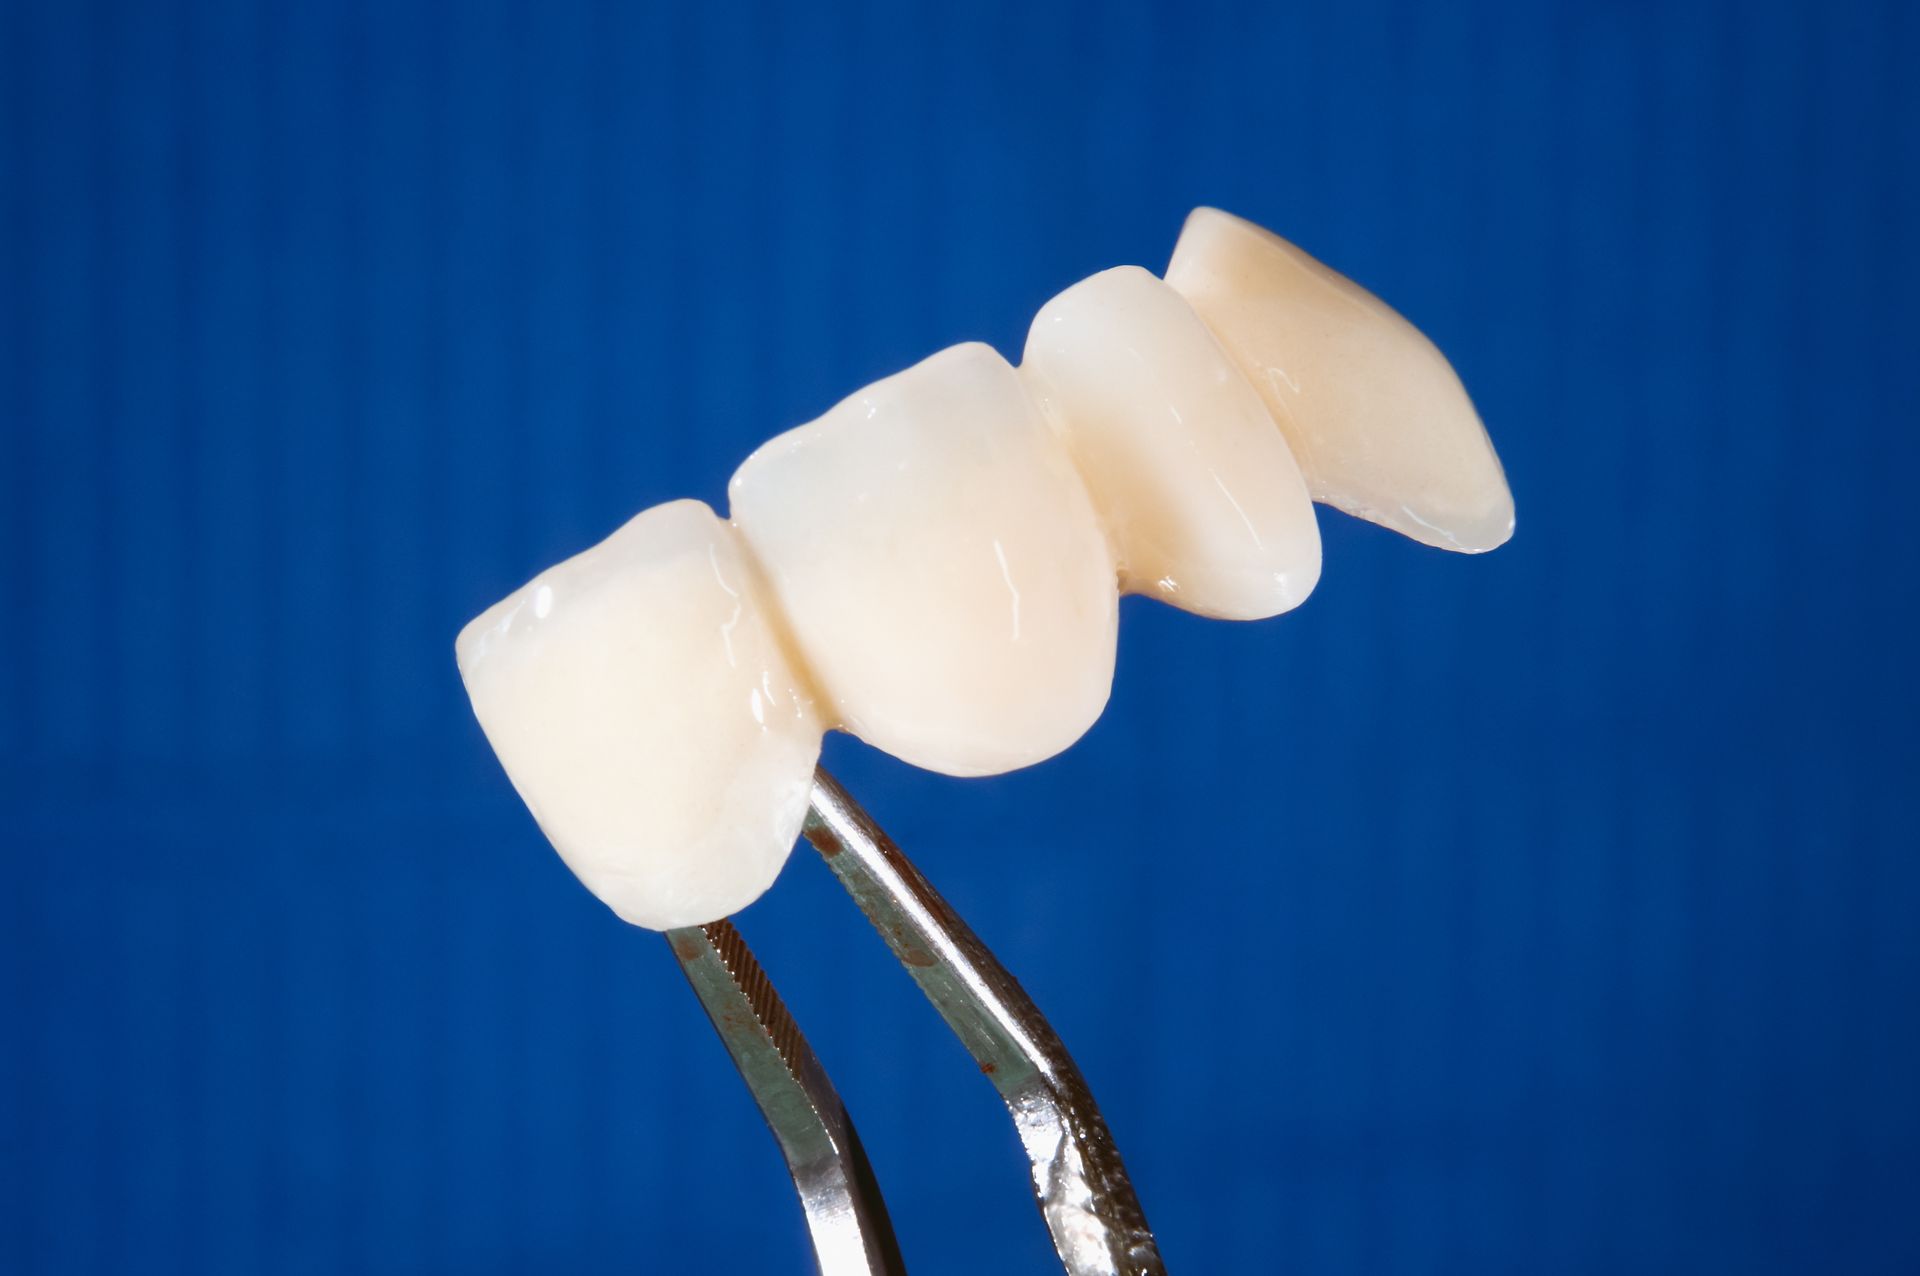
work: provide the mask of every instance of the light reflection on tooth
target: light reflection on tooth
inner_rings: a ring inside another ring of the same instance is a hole
[[[1110,691],[1117,622],[1114,566],[1088,496],[1070,461],[1011,367],[987,346],[953,347],[853,395],[819,419],[768,442],[741,466],[728,489],[734,517],[762,567],[830,714],[849,731],[915,765],[956,775],[992,774],[1040,761],[1074,742],[1097,717]]]
[[[678,501],[644,511],[602,543],[542,574],[469,624],[456,643],[457,660],[477,717],[517,789],[560,854],[590,889],[629,922],[660,929],[708,922],[746,906],[772,883],[800,831],[822,732],[805,691],[754,596],[751,574],[733,529],[697,501]],[[774,713],[784,700],[794,714]]]
[[[1262,401],[1186,301],[1168,285],[1139,267],[1120,267],[1091,277],[1055,297],[1039,312],[1029,334],[1021,372],[1066,438],[1115,546],[1126,588],[1205,616],[1254,620],[1283,612],[1301,603],[1318,580],[1321,558],[1318,530],[1300,470]]]
[[[1419,331],[1379,299],[1278,236],[1220,210],[1200,207],[1187,219],[1165,279],[1190,301],[1264,398],[1290,443],[1315,498],[1438,547],[1474,553],[1494,548],[1511,536],[1514,506],[1499,462],[1468,396],[1447,360]]]

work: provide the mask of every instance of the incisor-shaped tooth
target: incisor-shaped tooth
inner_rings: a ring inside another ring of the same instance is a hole
[[[955,346],[851,396],[824,415],[765,444],[738,469],[729,488],[733,516],[764,569],[827,710],[845,729],[915,765],[955,775],[991,774],[1035,763],[1069,746],[1097,718],[1109,695],[1115,654],[1117,603],[1113,562],[1087,494],[1068,457],[1011,367],[987,346]]]
[[[460,634],[455,651],[476,715],[516,788],[564,860],[593,892],[629,923],[660,929],[708,922],[744,907],[771,885],[801,829],[822,732],[809,696],[756,601],[755,581],[733,530],[700,501],[682,500],[645,510],[602,543],[542,573],[473,621]]]
[[[1035,317],[1020,368],[1052,420],[1061,428],[1107,528],[1126,588],[1205,616],[1256,620],[1283,612],[1301,603],[1318,579],[1322,551],[1309,495],[1294,458],[1260,397],[1182,296],[1150,272],[1129,265],[1094,275],[1055,297]]]
[[[1416,328],[1372,294],[1272,233],[1217,209],[1199,208],[1187,219],[1165,279],[1189,300],[1257,388],[1285,433],[1315,498],[1440,548],[1480,553],[1506,542],[1513,529],[1513,503],[1502,470],[1476,412],[1448,361]]]

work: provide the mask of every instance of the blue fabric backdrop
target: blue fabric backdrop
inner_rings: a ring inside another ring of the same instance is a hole
[[[1163,263],[1187,207],[1211,201],[1276,227],[1393,300],[1453,356],[1503,452],[1520,506],[1518,537],[1492,557],[1456,559],[1328,514],[1324,584],[1282,621],[1224,626],[1130,602],[1111,709],[1068,756],[990,783],[940,780],[836,739],[827,754],[1051,1011],[1102,1096],[1175,1273],[1920,1271],[1920,864],[1916,864],[1916,226],[1920,226],[1920,10],[1906,3],[1430,4],[728,5],[12,0],[0,12],[0,1271],[31,1273],[807,1271],[804,1233],[772,1143],[658,939],[615,923],[549,853],[471,723],[450,659],[457,626],[528,575],[665,497],[714,500],[750,445],[944,344],[975,337],[1013,351],[1042,299],[1102,266]],[[1012,1137],[989,1089],[821,869],[804,855],[743,919],[861,1121],[917,1273],[1049,1271]]]

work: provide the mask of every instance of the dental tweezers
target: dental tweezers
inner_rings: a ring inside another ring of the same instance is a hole
[[[1112,1138],[1078,1067],[1025,991],[867,813],[823,769],[816,772],[804,834],[1000,1093],[1030,1163],[1033,1193],[1063,1268],[1071,1276],[1164,1276],[1164,1265]],[[672,950],[778,1141],[800,1198],[822,1276],[898,1276],[906,1270],[876,1181],[848,1114],[820,1063],[735,927],[726,920],[667,932]]]

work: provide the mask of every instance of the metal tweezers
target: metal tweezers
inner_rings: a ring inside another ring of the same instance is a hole
[[[1033,1192],[1061,1264],[1070,1276],[1164,1276],[1164,1266],[1114,1142],[1077,1066],[1024,990],[863,809],[823,769],[816,773],[804,834],[1001,1094],[1030,1163]],[[801,1202],[822,1276],[898,1276],[906,1271],[877,1182],[841,1099],[776,992],[731,921],[669,931],[666,938],[781,1147]]]

